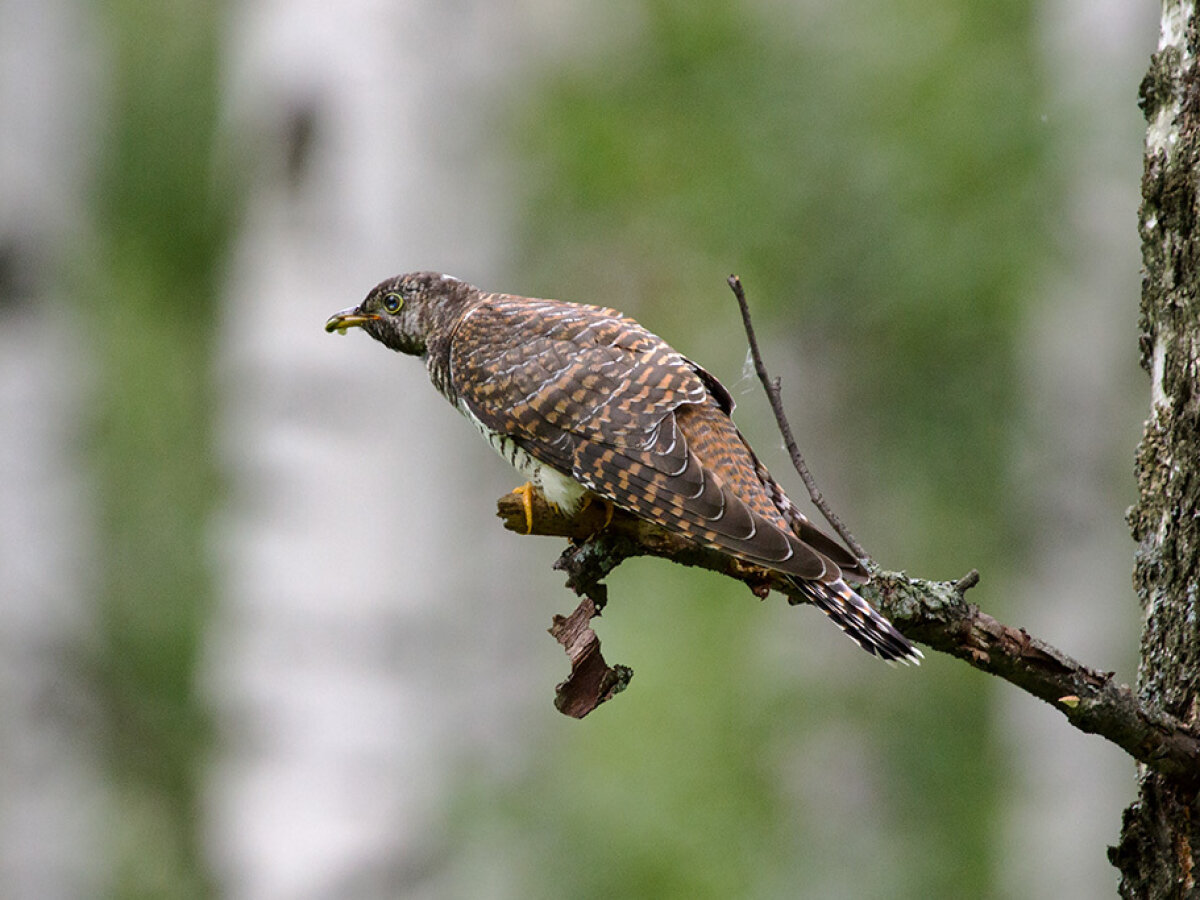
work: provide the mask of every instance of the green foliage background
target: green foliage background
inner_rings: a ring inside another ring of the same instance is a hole
[[[1015,413],[1013,344],[1023,308],[1042,265],[1058,179],[1047,154],[1054,136],[1040,118],[1032,3],[877,3],[819,8],[649,0],[636,5],[641,27],[626,43],[547,75],[540,89],[520,99],[514,135],[530,191],[519,283],[551,295],[620,302],[732,383],[738,378],[744,344],[723,275],[740,273],[780,367],[796,356],[820,359],[837,414],[817,470],[846,466],[843,495],[862,538],[879,559],[948,578],[980,565],[994,578],[1008,563],[1004,551],[1018,543],[1005,493]],[[635,690],[567,738],[513,789],[505,821],[533,845],[523,895],[595,897],[865,896],[918,897],[986,896],[994,882],[998,762],[988,730],[990,698],[983,680],[935,658],[917,675],[882,672],[850,647],[829,652],[829,672],[780,662],[781,648],[808,654],[828,635],[820,618],[778,608],[758,611],[717,579],[646,566],[612,580],[621,607],[602,623],[602,636],[654,691]],[[830,729],[846,743],[830,760],[828,796],[787,796],[791,767],[821,763],[805,757]],[[741,420],[761,444],[778,440],[746,396]],[[570,860],[552,886],[543,881],[546,858]],[[784,385],[794,409],[806,407],[805,383]],[[849,821],[843,810],[863,790],[873,793]]]
[[[115,861],[113,896],[195,898],[212,895],[201,852],[200,791],[211,729],[194,678],[212,594],[207,525],[220,487],[210,427],[214,405],[211,371],[218,280],[234,200],[213,190],[213,155],[218,106],[217,43],[222,5],[171,0],[152,3],[116,0],[103,5],[103,25],[108,36],[112,103],[103,138],[95,204],[96,247],[81,266],[78,295],[89,300],[82,312],[100,368],[92,447],[99,487],[103,567],[100,623],[93,660],[103,713],[103,737],[114,807],[113,826],[104,833]]]
[[[1003,615],[1001,586],[1023,543],[1008,500],[1017,326],[1048,255],[1060,181],[1055,130],[1042,120],[1033,4],[1022,0],[876,0],[855,4],[742,4],[717,0],[642,0],[621,5],[637,27],[541,74],[501,108],[495,129],[524,190],[513,285],[525,292],[621,305],[731,382],[738,382],[743,344],[724,276],[742,275],[777,369],[795,376],[799,359],[822,367],[820,388],[787,380],[784,392],[793,411],[810,407],[833,434],[800,434],[818,474],[832,472],[836,502],[880,561],[929,576],[956,577],[974,565],[990,573],[978,600]],[[610,656],[637,669],[633,690],[581,726],[562,728],[503,784],[464,781],[450,842],[497,844],[511,861],[516,895],[534,898],[810,896],[987,897],[995,892],[997,815],[1003,771],[988,734],[992,695],[983,677],[935,657],[918,673],[888,671],[837,638],[815,612],[757,603],[719,579],[635,561],[611,579],[618,608],[599,625]],[[211,451],[209,370],[217,278],[237,200],[213,189],[220,4],[117,2],[102,7],[114,50],[115,97],[95,209],[100,251],[80,267],[99,303],[82,312],[100,347],[102,372],[92,451],[102,487],[105,575],[103,629],[95,648],[116,801],[117,898],[211,895],[197,831],[199,779],[211,731],[192,679],[211,595],[204,529],[220,486]],[[776,440],[759,402],[739,390],[747,429],[760,446]]]

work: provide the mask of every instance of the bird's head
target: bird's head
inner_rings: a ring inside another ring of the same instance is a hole
[[[417,272],[392,277],[378,284],[358,306],[340,311],[329,318],[325,325],[326,332],[338,331],[344,334],[349,327],[358,327],[393,350],[419,356],[425,355],[430,338],[445,334],[470,305],[470,301],[479,294],[472,286],[450,276],[429,272]]]

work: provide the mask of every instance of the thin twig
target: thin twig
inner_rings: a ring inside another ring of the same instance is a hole
[[[731,275],[727,280],[738,302],[750,350],[758,377],[763,386],[794,466],[808,490],[811,501],[859,560],[871,560],[865,550],[826,502],[807,466],[795,440],[781,401],[779,379],[770,377],[762,358],[756,337],[743,287],[737,275]]]
[[[977,569],[972,569],[954,584],[955,591],[961,596],[968,590],[976,586],[980,580],[980,574]]]

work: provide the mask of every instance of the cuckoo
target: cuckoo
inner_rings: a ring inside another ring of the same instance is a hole
[[[923,654],[849,586],[869,579],[862,562],[803,515],[758,458],[732,421],[733,398],[715,377],[629,317],[611,308],[487,292],[447,275],[419,271],[387,279],[374,288],[360,305],[334,314],[325,325],[329,332],[357,327],[395,351],[421,357],[437,390],[475,425],[490,445],[531,482],[524,487],[527,512],[531,484],[568,515],[597,499],[659,525],[694,542],[782,574],[866,651],[890,661],[918,662]]]

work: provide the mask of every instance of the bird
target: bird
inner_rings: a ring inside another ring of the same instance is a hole
[[[521,488],[529,515],[531,486],[570,516],[595,499],[656,524],[694,543],[782,574],[865,651],[890,662],[918,663],[924,655],[850,586],[870,580],[865,564],[836,540],[815,526],[797,507],[759,459],[731,419],[735,400],[717,378],[634,320],[612,308],[484,291],[450,275],[421,271],[394,276],[377,284],[360,304],[333,314],[324,325],[327,333],[357,328],[392,350],[422,358],[433,385],[528,482]]]

